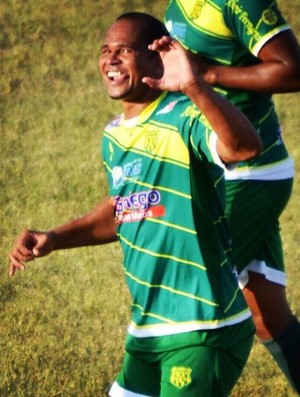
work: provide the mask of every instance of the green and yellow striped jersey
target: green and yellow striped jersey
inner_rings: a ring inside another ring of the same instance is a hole
[[[254,65],[260,63],[257,55],[264,44],[277,34],[289,28],[281,14],[274,0],[251,1],[247,0],[171,0],[165,14],[165,23],[172,36],[179,40],[184,47],[199,55],[211,63],[227,66],[233,66],[238,67]],[[285,179],[293,176],[293,161],[289,156],[282,140],[280,128],[271,95],[272,94],[234,89],[219,86],[214,88],[243,111],[253,123],[262,139],[264,147],[262,154],[257,158],[250,161],[240,163],[233,171],[224,170],[226,179],[259,179],[264,180]]]
[[[230,259],[230,246],[224,204],[224,177],[222,168],[216,164],[215,134],[211,130],[206,119],[187,97],[179,93],[164,93],[143,111],[130,127],[121,115],[106,127],[102,143],[103,162],[106,170],[118,229],[118,236],[124,254],[124,269],[132,300],[132,320],[128,332],[135,337],[143,337],[169,335],[201,329],[212,329],[240,322],[250,315],[238,286]]]

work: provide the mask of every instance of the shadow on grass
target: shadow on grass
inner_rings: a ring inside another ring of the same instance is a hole
[[[3,303],[10,302],[14,301],[17,293],[15,288],[12,284],[8,283],[7,283],[0,285],[0,303]]]

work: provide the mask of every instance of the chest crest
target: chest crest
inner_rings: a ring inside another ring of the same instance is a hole
[[[146,132],[145,135],[145,140],[144,147],[147,152],[153,152],[157,149],[158,143],[158,136],[159,134],[158,129],[151,127],[149,127]]]

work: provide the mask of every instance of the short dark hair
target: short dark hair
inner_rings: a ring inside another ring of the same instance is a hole
[[[139,12],[129,12],[119,16],[115,21],[122,20],[129,20],[139,22],[140,26],[143,31],[143,35],[142,37],[146,45],[151,44],[155,39],[159,39],[163,36],[170,36],[169,32],[165,26],[161,21],[154,17],[148,14]]]

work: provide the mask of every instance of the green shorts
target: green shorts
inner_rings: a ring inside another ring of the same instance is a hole
[[[203,396],[208,397],[223,397],[228,396],[245,366],[253,342],[254,330],[252,318],[236,325],[225,327],[216,330],[198,331],[184,334],[178,334],[179,346],[184,338],[188,344],[179,348],[175,343],[176,348],[162,352],[130,351],[130,338],[137,339],[130,336],[126,349],[122,370],[110,390],[109,396],[114,397],[195,397]],[[169,339],[168,335],[157,338],[142,338],[141,345],[146,347],[147,341],[158,339]],[[172,342],[176,343],[176,335],[171,335]]]
[[[227,213],[232,240],[233,254],[233,262],[237,269],[239,276],[240,287],[244,287],[247,283],[248,279],[248,271],[253,271],[264,275],[270,281],[283,285],[286,283],[281,235],[280,233],[279,218],[287,204],[292,191],[293,179],[273,181],[256,181],[252,180],[246,181],[226,181],[227,207]]]

